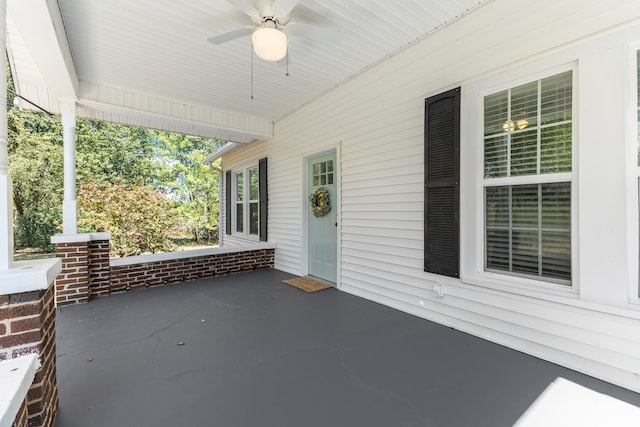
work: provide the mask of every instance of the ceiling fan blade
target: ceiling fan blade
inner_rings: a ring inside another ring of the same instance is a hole
[[[240,29],[228,32],[215,36],[213,36],[207,39],[209,42],[217,45],[222,44],[241,37],[248,35],[252,33],[254,29],[251,27],[245,27]]]
[[[254,1],[250,0],[226,0],[230,3],[234,5],[240,9],[246,14],[251,17],[253,22],[258,25],[262,23],[262,17],[259,11],[254,5]]]
[[[296,7],[300,0],[275,0],[274,5],[274,9],[280,23],[280,24],[285,25],[289,22],[290,18],[290,14],[292,10]]]
[[[325,43],[340,43],[343,39],[343,35],[340,31],[320,26],[301,23],[292,23],[287,28],[287,33],[293,36],[302,38],[313,41],[317,41]]]

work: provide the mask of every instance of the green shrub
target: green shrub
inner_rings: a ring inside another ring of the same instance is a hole
[[[108,231],[112,233],[111,248],[111,255],[121,257],[175,250],[169,238],[177,227],[178,219],[173,208],[173,203],[159,193],[148,187],[141,186],[129,187],[122,184],[109,184],[101,185],[94,182],[90,182],[81,186],[77,196],[78,212],[78,227],[81,232],[95,232]]]

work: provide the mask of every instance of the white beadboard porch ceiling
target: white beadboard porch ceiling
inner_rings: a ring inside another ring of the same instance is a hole
[[[251,25],[251,19],[230,1],[220,0],[46,0],[46,7],[34,6],[35,0],[8,0],[8,53],[18,92],[52,111],[59,111],[58,98],[77,100],[77,115],[243,142],[269,138],[276,122],[353,76],[489,0],[301,0],[291,15],[292,30],[296,23],[314,24],[340,34],[341,42],[318,42],[289,34],[289,77],[284,65],[252,59],[250,35],[219,45],[210,44],[206,38]]]

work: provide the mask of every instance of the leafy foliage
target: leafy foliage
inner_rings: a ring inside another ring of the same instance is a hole
[[[158,181],[158,187],[162,188],[177,202],[177,209],[183,221],[181,226],[191,232],[194,241],[216,243],[218,239],[219,186],[218,172],[203,164],[204,159],[218,147],[218,141],[165,132],[154,132],[155,136],[154,140],[156,152],[156,160],[165,162],[159,170]]]
[[[18,247],[36,247],[51,249],[50,237],[59,232],[62,218],[63,182],[62,175],[63,161],[62,138],[62,127],[59,121],[47,115],[31,112],[20,112],[16,109],[12,109],[8,112],[9,134],[9,147],[10,159],[9,172],[13,180],[14,203],[16,215],[15,222],[16,242]]]
[[[221,141],[91,120],[78,119],[76,125],[76,175],[79,192],[83,198],[78,197],[78,215],[85,230],[111,231],[119,255],[168,250],[166,232],[175,232],[177,224],[182,234],[187,231],[197,243],[216,243],[218,238],[218,172],[201,164],[206,156],[219,147]],[[51,250],[50,238],[61,231],[63,192],[63,132],[60,117],[32,111],[21,111],[12,104],[13,96],[9,92],[7,101],[9,130],[8,139],[10,163],[9,172],[13,179],[15,216],[16,248],[35,247]],[[96,191],[94,198],[101,197],[105,199],[89,201],[87,191]],[[136,204],[136,197],[154,205],[142,206]],[[9,77],[8,88],[13,89],[13,83]],[[117,206],[106,205],[106,198]],[[155,233],[162,228],[162,238]],[[132,245],[141,245],[138,252]]]
[[[122,257],[173,250],[170,238],[176,227],[178,218],[173,211],[173,204],[159,193],[148,187],[142,186],[128,187],[123,184],[109,184],[101,185],[95,182],[88,182],[81,187],[77,199],[79,210],[78,228],[84,232],[107,231],[112,232],[111,250],[112,254]]]

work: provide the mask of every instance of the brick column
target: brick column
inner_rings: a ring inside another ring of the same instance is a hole
[[[58,398],[56,378],[55,349],[55,324],[54,287],[49,285],[48,289],[0,295],[0,360],[12,359],[31,354],[37,354],[40,362],[40,367],[36,372],[35,378],[27,396],[26,410],[28,414],[29,426],[48,427],[53,425],[58,405]]]
[[[52,240],[56,247],[56,255],[62,262],[62,272],[55,281],[56,295],[56,305],[61,306],[87,302],[93,298],[108,295],[110,291],[109,243],[111,237],[111,233],[85,233],[87,234],[63,235],[52,236]]]
[[[86,303],[89,299],[89,269],[88,265],[89,257],[89,241],[78,241],[80,242],[56,243],[56,255],[62,262],[62,271],[55,282],[55,293],[56,305],[60,306],[79,303]]]
[[[89,284],[89,299],[104,296],[108,296],[110,293],[110,254],[109,247],[110,243],[108,239],[106,240],[92,240],[89,244],[88,250]]]

